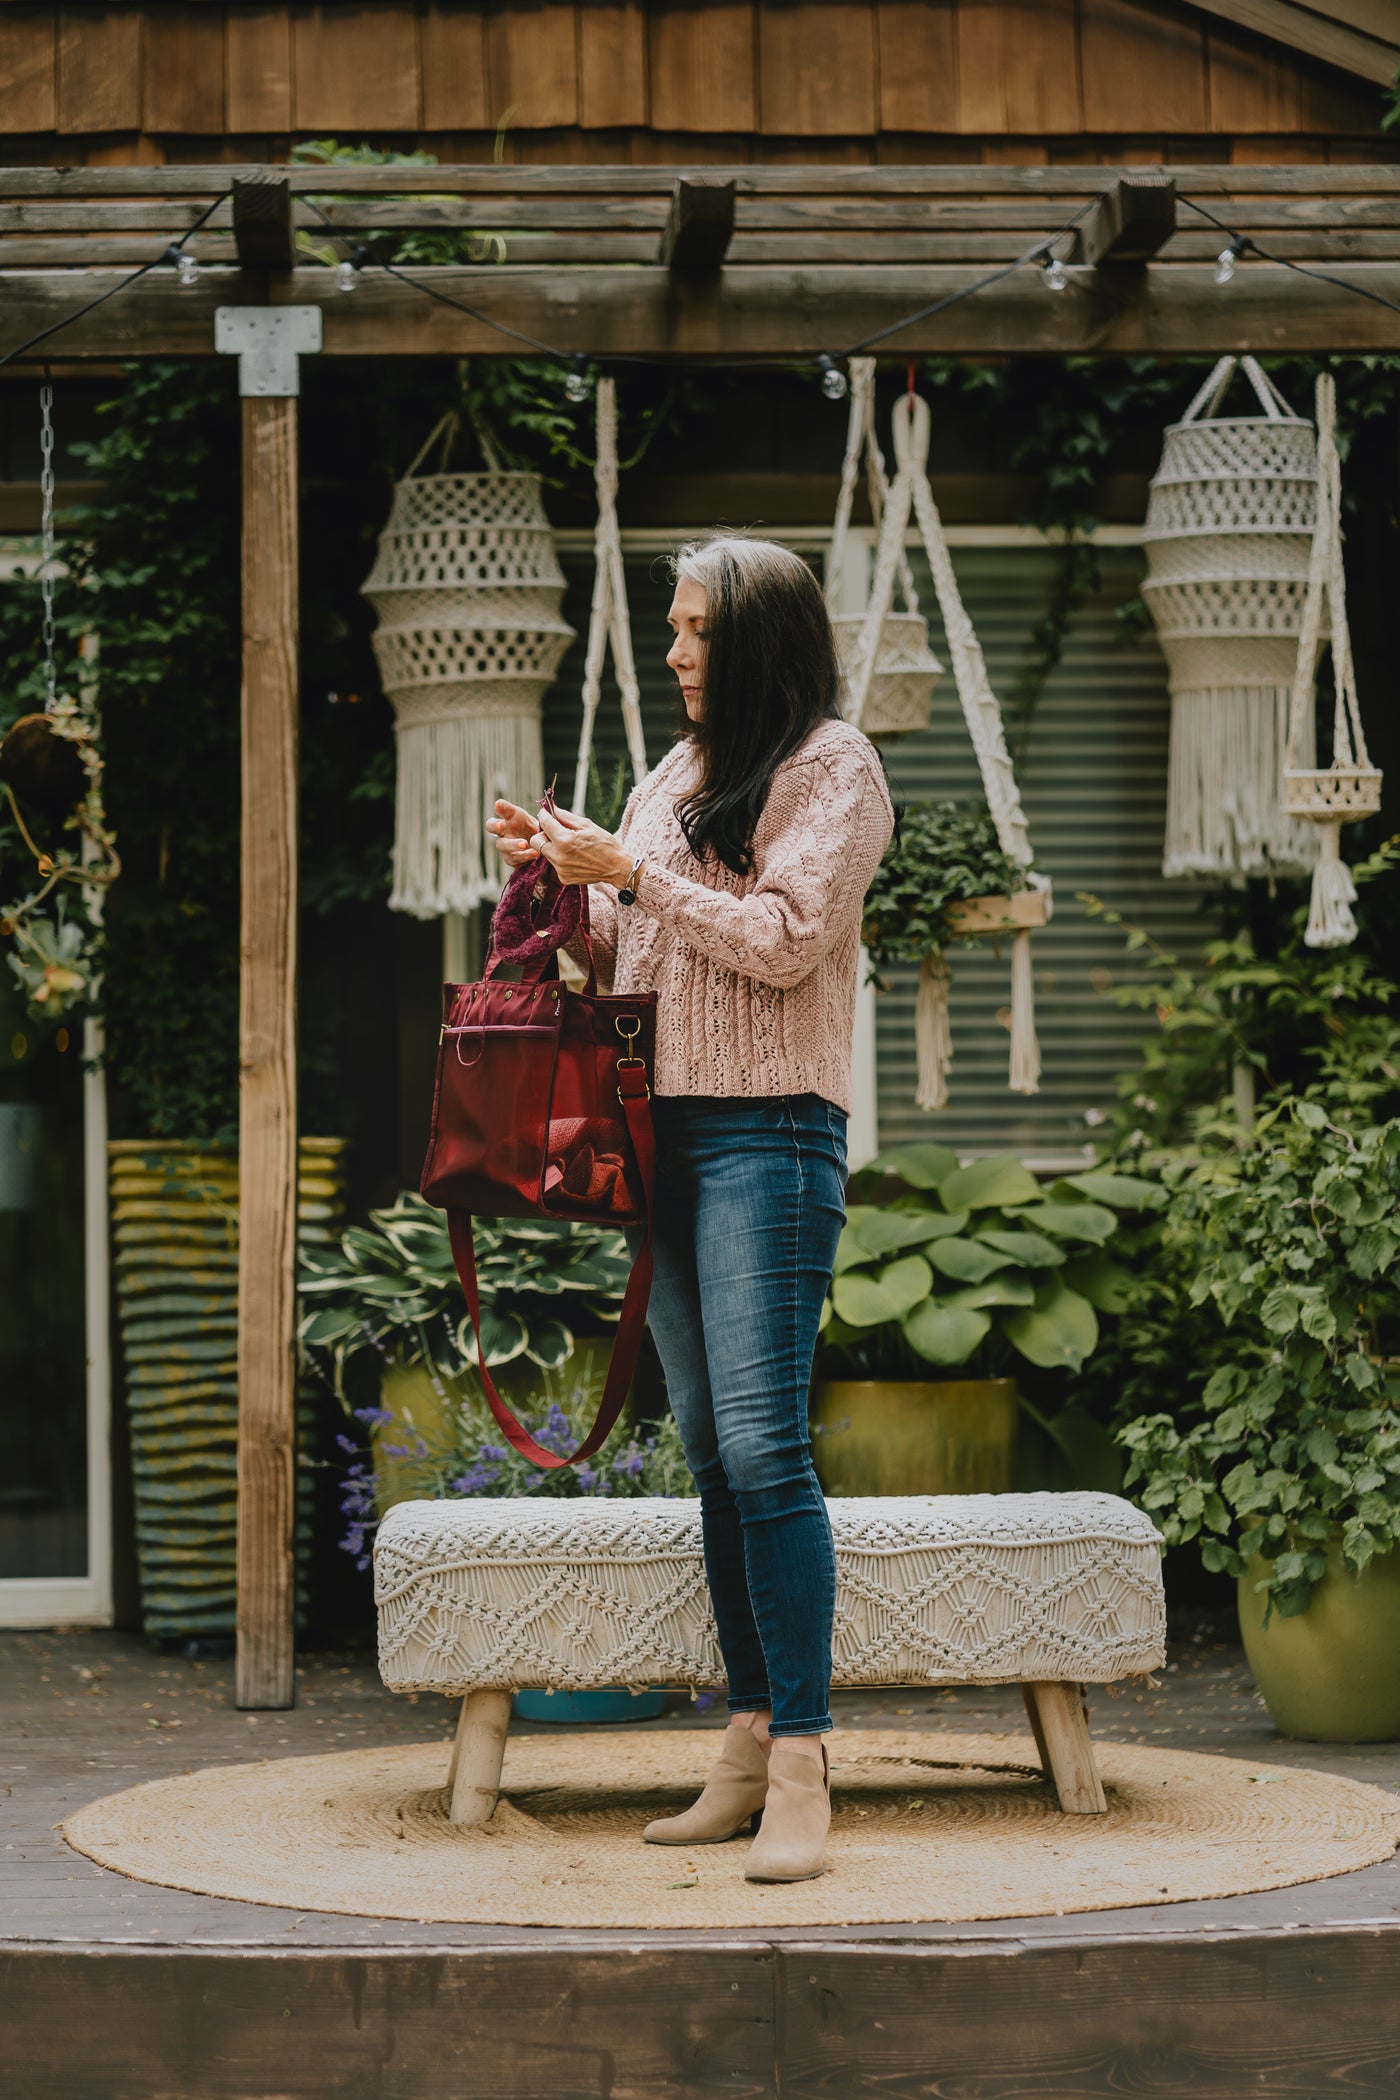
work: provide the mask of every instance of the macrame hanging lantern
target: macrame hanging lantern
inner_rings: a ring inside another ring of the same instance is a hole
[[[597,392],[595,486],[598,510],[595,532],[595,575],[585,659],[582,720],[572,808],[584,812],[606,647],[610,640],[634,782],[641,783],[647,772],[640,694],[634,659],[617,509],[618,480],[616,387],[612,378],[600,378]]]
[[[1340,464],[1336,441],[1335,381],[1325,372],[1316,379],[1318,462],[1317,516],[1292,688],[1283,801],[1289,816],[1315,828],[1320,847],[1313,874],[1306,944],[1317,949],[1345,945],[1356,938],[1357,928],[1351,909],[1357,890],[1340,852],[1341,825],[1375,814],[1380,808],[1382,775],[1370,762],[1360,717],[1346,611],[1340,512]],[[1315,708],[1316,673],[1320,652],[1330,639],[1334,699],[1331,765],[1318,768]],[[1330,622],[1324,630],[1324,607]]]
[[[897,401],[892,419],[896,476],[883,495],[869,604],[849,656],[846,719],[866,729],[897,574],[906,567],[905,536],[912,513],[930,566],[963,712],[1001,851],[1027,868],[1032,859],[1028,828],[1005,738],[1000,709],[973,626],[964,606],[927,472],[931,424],[928,403],[911,390]],[[1010,897],[970,900],[949,912],[960,933],[1011,938],[1010,1090],[1029,1095],[1039,1092],[1040,1054],[1035,1030],[1031,930],[1050,919],[1052,904],[1048,877],[1029,875],[1027,890]],[[935,952],[923,960],[916,1004],[917,1106],[928,1111],[947,1106],[952,1049],[949,1009],[950,970],[944,955]],[[852,395],[873,391],[874,360],[851,361]],[[838,508],[836,552],[845,526]]]
[[[932,695],[943,668],[929,646],[927,621],[920,613],[910,565],[901,545],[896,566],[905,607],[901,613],[890,605],[884,612],[860,726],[874,741],[906,734],[928,727]],[[826,560],[826,592],[843,671],[850,680],[858,661],[867,614],[841,612],[848,537],[857,479],[863,460],[873,523],[880,528],[889,491],[886,467],[875,430],[874,359],[856,359],[851,362],[848,431],[836,512]]]
[[[396,716],[397,782],[391,908],[421,918],[465,912],[499,894],[501,875],[484,826],[499,795],[529,805],[544,789],[539,707],[574,633],[559,614],[564,580],[536,474],[504,470],[486,432],[478,430],[486,472],[444,472],[459,422],[451,414],[438,424],[396,488],[373,570],[363,588],[380,617],[373,641],[383,683]],[[439,436],[444,439],[438,473],[419,476],[416,471]]]
[[[1290,698],[1317,507],[1316,447],[1311,423],[1296,416],[1253,357],[1220,359],[1178,424],[1167,429],[1161,463],[1152,484],[1144,535],[1149,573],[1142,589],[1168,663],[1172,706],[1164,875],[1202,875],[1235,880],[1255,874],[1304,872],[1317,856],[1316,836],[1283,805],[1282,780]],[[1240,362],[1264,413],[1229,419],[1218,414]]]

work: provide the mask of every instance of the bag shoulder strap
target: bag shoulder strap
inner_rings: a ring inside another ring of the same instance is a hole
[[[471,1216],[462,1209],[449,1209],[447,1215],[452,1252],[477,1340],[479,1373],[490,1410],[511,1445],[532,1463],[549,1471],[590,1458],[603,1445],[619,1418],[633,1380],[644,1331],[653,1269],[652,1229],[655,1175],[655,1142],[645,1070],[639,1059],[636,1065],[618,1063],[619,1093],[642,1183],[645,1218],[644,1235],[626,1286],[596,1419],[578,1447],[565,1457],[546,1449],[522,1425],[498,1393],[485,1360]]]

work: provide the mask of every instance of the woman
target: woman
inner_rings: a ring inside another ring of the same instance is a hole
[[[616,837],[576,814],[533,814],[501,800],[490,828],[512,866],[542,851],[564,882],[587,883],[597,967],[615,991],[657,990],[655,1272],[649,1312],[682,1442],[701,1497],[705,1561],[728,1682],[730,1722],[717,1768],[690,1810],[646,1827],[650,1843],[722,1842],[764,1812],[745,1870],[752,1880],[798,1880],[821,1872],[830,1812],[826,1745],[836,1571],[831,1532],[809,1452],[808,1391],[819,1319],[844,1218],[845,1138],[861,912],[866,889],[891,837],[893,814],[879,758],[866,738],[840,718],[835,641],[821,593],[807,564],[774,542],[720,535],[677,555],[668,663],[677,676],[691,729],[631,795]]]

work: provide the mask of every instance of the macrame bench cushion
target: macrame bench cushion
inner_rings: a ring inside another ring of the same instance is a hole
[[[379,1528],[374,1557],[381,1676],[389,1689],[462,1695],[490,1688],[592,1689],[621,1684],[711,1688],[724,1680],[702,1560],[698,1501],[661,1499],[612,1502],[574,1499],[402,1502]],[[833,1681],[837,1687],[1021,1682],[1106,1683],[1162,1665],[1165,1625],[1158,1536],[1147,1516],[1121,1498],[1093,1493],[844,1499],[828,1503],[838,1562]]]

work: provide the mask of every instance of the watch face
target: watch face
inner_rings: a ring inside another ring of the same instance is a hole
[[[636,902],[636,892],[628,886],[624,886],[617,892],[617,901],[623,905],[630,906]]]

